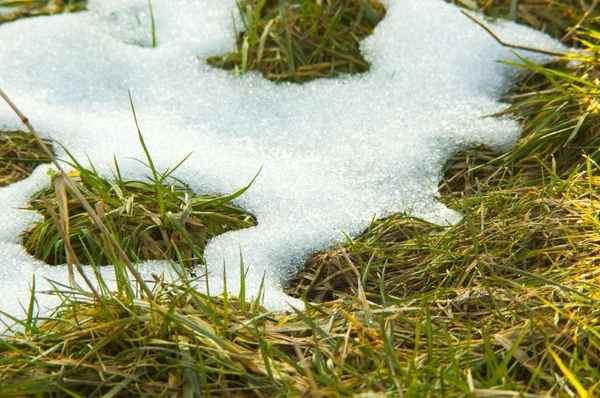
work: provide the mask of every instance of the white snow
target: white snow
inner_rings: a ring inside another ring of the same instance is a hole
[[[230,52],[234,47],[231,13],[236,9],[234,0],[159,0],[152,1],[156,23],[157,48],[152,48],[147,0],[94,0],[88,12],[22,20],[0,26],[0,85],[44,136],[58,140],[83,162],[86,154],[108,177],[114,153],[126,178],[144,178],[148,171],[130,158],[144,159],[129,107],[127,89],[131,89],[141,128],[159,171],[174,165],[192,150],[193,154],[176,174],[198,193],[231,193],[246,185],[262,167],[256,182],[236,203],[257,216],[258,227],[224,234],[211,241],[206,250],[211,293],[221,293],[224,265],[230,290],[238,293],[240,250],[249,269],[246,283],[249,297],[256,294],[263,274],[266,279],[265,305],[282,310],[288,303],[299,304],[283,294],[281,287],[309,255],[344,240],[343,233],[356,236],[367,227],[374,215],[380,217],[403,211],[437,223],[457,222],[461,216],[435,200],[443,162],[458,149],[483,143],[505,150],[519,137],[518,124],[506,118],[483,118],[506,107],[497,101],[509,87],[515,70],[496,61],[515,58],[508,49],[499,46],[488,33],[461,14],[459,9],[440,0],[387,0],[388,15],[361,47],[373,66],[369,73],[300,85],[271,83],[253,72],[240,77],[208,67],[203,60],[210,56]],[[18,236],[37,216],[21,209],[33,192],[49,182],[44,165],[26,180],[0,190],[0,310],[22,316],[20,302],[26,305],[33,274],[39,291],[49,289],[44,277],[67,283],[66,268],[45,266],[24,252]],[[560,45],[542,34],[511,23],[497,23],[492,28],[505,41],[556,50]],[[8,107],[0,103],[0,127],[19,128],[21,123]],[[163,262],[139,265],[147,273],[168,269]],[[39,303],[44,308],[57,304],[40,294]]]

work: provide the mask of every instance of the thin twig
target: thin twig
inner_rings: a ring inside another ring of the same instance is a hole
[[[8,97],[2,89],[0,89],[0,97],[2,97],[35,137],[42,148],[47,155],[52,161],[59,172],[65,176],[64,182],[68,188],[81,204],[99,229],[107,238],[117,254],[122,260],[129,271],[134,277],[149,299],[154,301],[154,297],[152,292],[140,274],[136,269],[122,249],[111,234],[98,215],[73,182],[65,172],[52,152],[33,127],[27,118]]]
[[[465,11],[461,10],[462,13],[485,30],[501,45],[505,47],[544,54],[549,55],[561,57],[566,56],[566,54],[547,50],[540,49],[532,47],[518,45],[507,43],[502,40],[488,27],[483,23]]]
[[[576,25],[570,28],[569,27],[569,32],[563,36],[560,40],[561,43],[564,43],[571,38],[576,30],[581,27],[582,24],[584,23],[594,10],[598,4],[599,0],[594,0],[593,2],[588,9],[577,23]]]

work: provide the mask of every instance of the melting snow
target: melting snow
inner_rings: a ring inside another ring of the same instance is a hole
[[[516,70],[495,61],[515,58],[509,50],[498,45],[489,34],[460,13],[459,9],[440,0],[387,0],[388,14],[361,47],[373,66],[369,73],[340,79],[315,81],[301,86],[289,84],[276,85],[251,72],[239,78],[226,71],[212,69],[202,61],[212,55],[227,53],[234,48],[231,14],[236,8],[234,0],[180,0],[175,7],[170,0],[153,0],[158,47],[152,48],[147,0],[91,0],[89,12],[21,20],[0,26],[0,85],[28,117],[39,132],[62,143],[81,161],[87,155],[108,177],[114,153],[126,178],[144,178],[148,171],[130,158],[144,159],[129,107],[127,89],[131,89],[142,131],[159,170],[172,166],[193,150],[193,154],[176,175],[198,193],[231,193],[246,185],[262,167],[259,178],[236,203],[256,215],[259,223],[255,228],[227,233],[211,241],[206,250],[211,292],[221,292],[224,265],[231,292],[238,293],[240,250],[249,269],[247,278],[248,297],[256,294],[263,274],[266,279],[265,304],[272,308],[285,308],[292,299],[284,295],[281,287],[309,255],[344,240],[343,233],[358,235],[373,219],[402,211],[441,224],[458,221],[461,217],[435,200],[444,160],[463,147],[484,144],[507,150],[519,135],[518,124],[506,118],[483,118],[506,107],[497,101],[506,91]],[[38,215],[22,210],[32,193],[50,182],[43,165],[30,178],[0,190],[0,310],[17,315],[23,314],[19,303],[26,305],[33,274],[39,291],[49,289],[44,277],[67,283],[66,267],[49,267],[30,257],[20,245],[19,235]],[[551,49],[559,48],[556,42],[538,32],[510,23],[495,23],[493,30],[506,41]],[[19,121],[7,106],[0,104],[0,127],[21,128]],[[165,263],[141,264],[144,274],[169,269]],[[38,294],[41,307],[56,305],[56,301]],[[110,280],[110,268],[102,270]]]

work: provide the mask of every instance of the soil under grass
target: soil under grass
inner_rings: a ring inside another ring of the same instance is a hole
[[[464,220],[451,228],[437,226],[399,214],[373,223],[365,234],[311,258],[286,291],[316,304],[290,315],[267,312],[255,301],[246,304],[244,294],[208,297],[191,288],[185,274],[182,282],[172,286],[156,278],[151,299],[135,291],[104,292],[100,300],[84,292],[67,293],[65,287],[57,287],[65,302],[49,319],[36,319],[34,301],[20,331],[0,341],[0,396],[71,395],[277,396],[330,397],[344,396],[417,397],[600,396],[600,326],[598,318],[600,290],[600,201],[598,81],[599,67],[598,31],[573,36],[588,41],[586,51],[545,66],[522,64],[523,79],[506,100],[512,103],[511,113],[523,123],[524,136],[513,150],[503,156],[480,148],[458,154],[447,164],[439,200],[464,214]],[[593,3],[580,1],[508,0],[476,2],[488,14],[510,16],[561,37],[579,22]],[[593,9],[582,23],[592,27],[598,11]],[[578,67],[567,61],[578,58]]]

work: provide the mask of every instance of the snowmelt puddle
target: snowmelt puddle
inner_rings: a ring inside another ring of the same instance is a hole
[[[373,66],[368,74],[305,84],[274,84],[251,72],[241,77],[208,67],[202,60],[234,49],[231,13],[236,8],[233,0],[180,0],[175,7],[169,0],[153,0],[158,47],[148,47],[151,37],[146,0],[91,0],[89,12],[23,20],[0,26],[0,85],[44,136],[60,141],[81,161],[87,155],[107,177],[115,155],[125,178],[143,179],[148,170],[130,158],[145,159],[135,132],[127,91],[131,89],[142,131],[159,171],[174,165],[192,150],[193,154],[175,175],[198,193],[231,193],[246,185],[262,166],[258,179],[236,203],[258,217],[258,227],[223,234],[209,243],[206,252],[211,292],[221,292],[224,266],[230,291],[238,293],[240,250],[247,268],[247,298],[256,294],[264,274],[266,282],[265,306],[280,310],[293,300],[282,293],[281,287],[309,255],[344,240],[343,233],[357,235],[366,228],[374,215],[381,217],[401,211],[441,224],[458,221],[461,217],[435,200],[442,164],[458,149],[480,144],[507,150],[519,135],[518,124],[506,118],[483,118],[506,107],[497,101],[507,89],[516,70],[495,61],[514,58],[509,49],[500,47],[489,34],[442,0],[387,0],[388,15],[361,47]],[[0,190],[0,310],[17,315],[22,314],[20,303],[26,304],[33,275],[39,291],[50,289],[45,278],[67,283],[66,267],[50,267],[31,258],[20,245],[18,236],[38,215],[20,209],[37,189],[50,182],[43,165],[30,178]],[[558,49],[558,44],[541,33],[510,23],[495,23],[493,30],[506,41],[548,49]],[[8,107],[0,103],[0,127],[19,129],[20,123]],[[165,263],[156,262],[139,265],[144,275],[169,269]],[[38,294],[41,307],[55,306],[57,299]],[[101,271],[111,280],[110,268]]]

